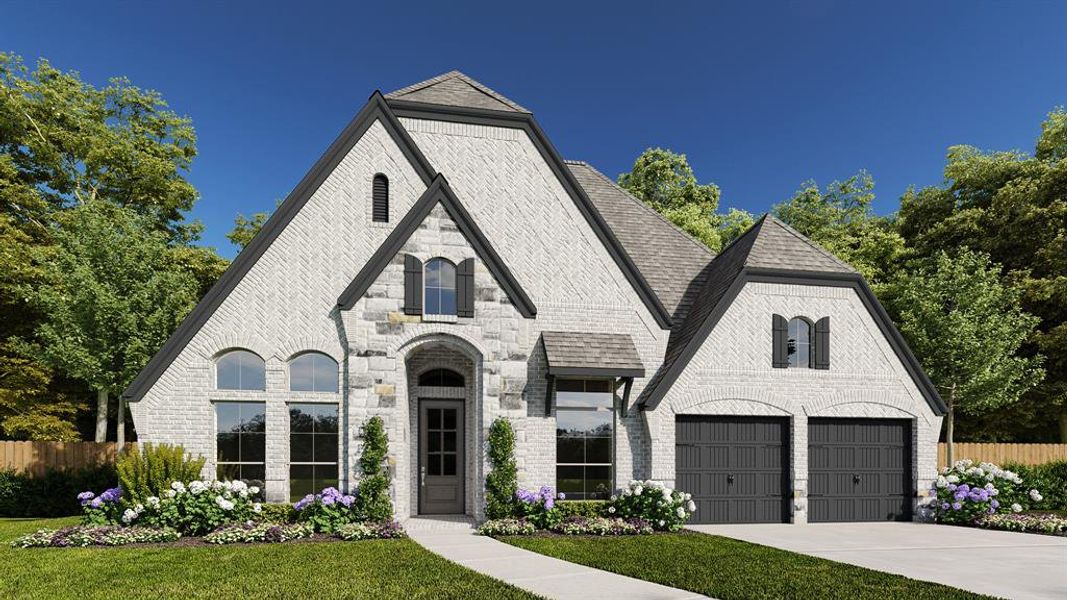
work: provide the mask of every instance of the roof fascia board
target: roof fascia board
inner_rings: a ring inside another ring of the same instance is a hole
[[[548,373],[556,377],[599,377],[622,378],[641,378],[645,376],[644,369],[615,368],[609,367],[558,367],[548,366]]]
[[[441,203],[472,246],[485,263],[490,272],[524,318],[536,318],[537,308],[491,245],[472,217],[461,204],[443,176],[438,174],[427,189],[338,298],[337,304],[343,310],[350,310],[365,293],[396,254],[402,250],[404,244],[417,229],[437,203]]]
[[[565,166],[561,157],[531,114],[464,107],[456,107],[393,99],[387,99],[397,117],[402,117],[521,129],[525,131],[536,148],[600,240],[662,329],[670,329],[672,322],[671,316],[643,276],[577,181]]]
[[[657,386],[640,405],[641,410],[651,410],[655,408],[695,354],[745,284],[749,282],[838,287],[849,287],[855,290],[858,296],[925,399],[936,415],[941,416],[947,413],[947,407],[936,389],[887,313],[863,277],[857,273],[803,271],[745,267],[735,280],[686,347]]]
[[[271,216],[252,240],[238,255],[223,274],[179,325],[174,332],[123,392],[122,396],[130,402],[139,401],[175,359],[269,247],[375,121],[380,121],[426,186],[431,182],[436,174],[433,168],[400,123],[379,91],[375,91],[364,106],[348,124]]]

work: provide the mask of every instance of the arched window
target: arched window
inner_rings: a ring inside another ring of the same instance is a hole
[[[333,358],[318,352],[308,352],[299,355],[290,362],[289,370],[290,390],[295,391],[329,392],[338,393],[338,364]]]
[[[389,182],[387,177],[380,173],[374,176],[372,190],[372,220],[375,222],[389,222]]]
[[[456,266],[445,258],[434,258],[427,262],[425,268],[425,290],[424,313],[428,315],[457,315],[456,292]]]
[[[265,390],[265,364],[263,359],[253,352],[246,350],[233,350],[219,357],[216,363],[217,381],[217,389],[240,390]]]
[[[432,369],[422,374],[419,378],[419,386],[454,387],[464,387],[464,380],[463,376],[451,370],[442,368],[440,369]]]
[[[789,321],[788,328],[787,354],[790,368],[810,368],[812,364],[811,352],[812,348],[811,337],[811,322],[804,317],[795,317]]]

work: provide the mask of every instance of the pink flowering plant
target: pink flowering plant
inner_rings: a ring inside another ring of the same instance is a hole
[[[332,533],[344,525],[365,520],[364,516],[360,514],[356,496],[342,493],[334,487],[327,487],[317,494],[308,494],[293,505],[297,513],[297,520],[313,527],[317,532]]]
[[[960,460],[950,467],[943,468],[934,483],[930,495],[932,499],[929,505],[935,519],[940,522],[954,524],[973,524],[985,517],[1000,513],[1019,513],[1027,509],[1031,504],[1042,501],[1039,490],[1027,488],[1019,475],[1011,471],[1002,469],[994,464],[985,462],[977,464],[970,460]]]
[[[608,516],[626,519],[642,519],[658,531],[679,531],[697,509],[691,494],[672,489],[657,481],[648,480],[642,481],[633,480],[617,495],[613,495],[607,509]]]
[[[560,522],[563,516],[555,502],[566,498],[562,493],[557,496],[552,488],[548,486],[542,486],[539,490],[533,491],[522,489],[517,490],[516,495],[518,516],[540,529],[549,529]]]

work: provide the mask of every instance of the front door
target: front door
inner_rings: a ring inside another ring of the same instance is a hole
[[[464,405],[462,400],[421,399],[419,405],[419,514],[460,514],[464,512],[464,476],[463,429]]]

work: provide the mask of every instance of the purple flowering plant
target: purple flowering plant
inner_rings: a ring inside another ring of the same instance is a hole
[[[124,509],[121,502],[122,498],[122,488],[115,487],[106,490],[98,495],[91,491],[85,491],[78,494],[77,498],[83,509],[83,522],[88,525],[105,525],[119,523]]]
[[[332,533],[344,525],[365,520],[364,516],[360,514],[357,496],[343,493],[333,487],[327,487],[317,494],[309,494],[292,505],[297,513],[297,520],[313,527],[317,532]]]
[[[185,535],[203,535],[223,525],[248,521],[261,510],[261,506],[255,499],[260,489],[240,481],[207,481],[193,480],[185,484],[176,480],[163,496],[146,496],[143,503],[129,500],[118,487],[109,489],[96,496],[92,491],[81,492],[77,497],[83,508],[83,523],[87,525],[111,525],[131,527],[136,526],[171,529]]]
[[[1028,490],[1020,476],[1012,471],[1002,469],[994,464],[985,462],[977,464],[970,460],[960,460],[950,467],[943,468],[934,482],[930,492],[930,502],[928,506],[938,522],[953,524],[974,524],[986,517],[1002,513],[1019,513],[1028,508],[1031,502],[1038,502],[1043,498],[1037,490]]]
[[[564,494],[556,494],[550,486],[543,486],[536,491],[521,489],[517,490],[516,495],[518,516],[542,529],[548,529],[562,521],[562,514],[556,506],[556,501],[565,499]]]

